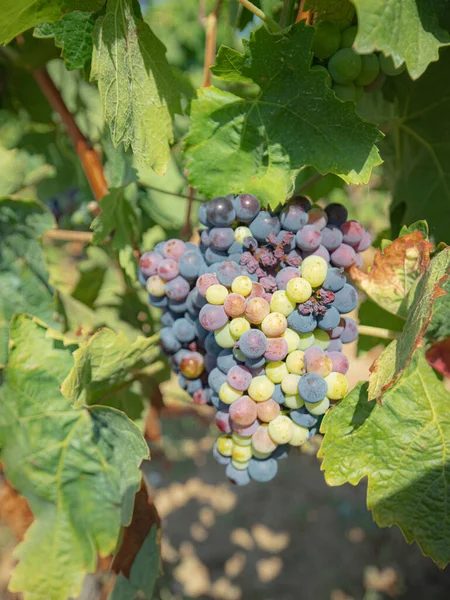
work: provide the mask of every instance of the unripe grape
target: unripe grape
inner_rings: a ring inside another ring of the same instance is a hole
[[[309,333],[299,334],[299,343],[298,348],[303,351],[315,344],[315,336],[314,332]]]
[[[225,324],[224,326],[214,332],[214,337],[218,345],[223,348],[233,348],[236,340],[231,333],[229,324]]]
[[[357,33],[357,26],[352,26],[343,30],[341,33],[341,39],[340,44],[341,48],[350,48],[352,47],[356,37]]]
[[[370,54],[361,56],[362,64],[360,73],[356,79],[354,83],[359,86],[364,86],[369,85],[376,79],[378,75],[380,70],[380,66],[378,58],[376,54]]]
[[[348,390],[348,382],[347,378],[343,374],[336,372],[332,372],[327,376],[325,377],[328,387],[327,397],[331,400],[339,400],[343,398],[346,394]]]
[[[205,366],[204,359],[202,355],[198,352],[188,352],[182,359],[180,365],[180,370],[183,375],[191,379],[195,379],[199,377],[203,373]]]
[[[325,280],[327,274],[328,268],[328,264],[321,256],[311,255],[304,259],[302,263],[302,277],[308,281],[313,288],[320,287]]]
[[[302,277],[297,277],[288,281],[286,288],[286,292],[289,298],[295,302],[300,303],[304,303],[310,298],[312,293],[312,289],[311,284],[307,280]]]
[[[288,416],[280,415],[268,424],[268,432],[270,437],[274,442],[278,444],[282,444],[289,443],[292,437],[293,431],[293,423]]]
[[[288,354],[298,349],[300,342],[300,335],[292,329],[288,328],[287,329],[281,337],[286,340],[288,347]]]
[[[250,329],[250,323],[244,317],[240,317],[232,320],[229,325],[231,334],[234,339],[237,340],[247,331]]]
[[[322,60],[328,58],[338,50],[340,43],[341,34],[337,26],[333,23],[329,21],[319,21],[315,26],[315,33],[312,45],[312,50],[316,56]]]
[[[254,451],[262,453],[262,454],[269,453],[276,449],[277,445],[272,439],[269,434],[267,425],[261,425],[252,436],[252,446]],[[231,450],[230,453],[231,456]]]
[[[206,293],[206,299],[208,303],[215,305],[223,305],[228,295],[228,291],[226,287],[220,284],[215,284],[208,289]]]
[[[315,416],[319,416],[323,414],[327,411],[330,406],[330,400],[326,397],[320,401],[316,403],[310,403],[306,402],[305,407],[309,413]]]
[[[282,314],[286,317],[289,316],[296,307],[296,303],[289,299],[289,298],[284,290],[278,290],[273,293],[272,298],[270,304],[270,310],[273,312],[278,312]]]
[[[224,309],[227,315],[233,318],[237,317],[241,317],[245,312],[246,301],[244,297],[240,294],[234,293],[230,293],[226,298],[224,302]]]
[[[336,95],[340,100],[347,101],[351,101],[356,102],[356,90],[355,85],[351,82],[349,82],[344,84],[334,83],[332,88]]]
[[[339,84],[344,84],[354,81],[358,76],[361,70],[362,63],[360,55],[350,48],[342,48],[335,53],[330,59],[328,63],[328,69],[334,81]]]
[[[284,393],[288,395],[294,395],[298,393],[298,384],[300,380],[300,376],[296,374],[292,373],[286,374],[281,382],[281,388]]]
[[[296,350],[286,356],[286,365],[288,370],[290,374],[300,375],[305,372],[304,357],[305,352],[300,350]]]
[[[305,404],[303,400],[298,393],[297,394],[287,395],[285,395],[285,400],[284,405],[289,408],[292,409],[297,409],[301,408]]]
[[[292,435],[289,443],[293,446],[300,446],[308,440],[309,436],[309,429],[305,427],[300,426],[292,422]]]
[[[262,375],[254,378],[251,383],[248,390],[248,394],[254,401],[259,402],[267,400],[272,397],[274,390],[274,383],[266,376]]]
[[[233,423],[241,427],[248,427],[257,419],[257,404],[248,396],[242,396],[232,404],[229,411],[230,417]]]
[[[270,381],[274,383],[281,383],[286,376],[288,375],[288,371],[285,362],[281,361],[273,362],[267,363],[265,368],[266,374]]]
[[[252,449],[250,444],[245,446],[234,444],[232,450],[232,459],[240,463],[248,462],[252,456]],[[250,440],[251,445],[251,437]]]
[[[252,289],[252,281],[249,277],[245,276],[238,276],[233,280],[231,288],[234,293],[240,294],[245,297],[251,293]]]
[[[217,443],[217,448],[220,453],[224,456],[231,456],[233,447],[233,443],[232,439],[230,435],[223,435],[218,438]]]
[[[406,63],[403,63],[398,67],[395,66],[393,59],[391,56],[386,57],[384,54],[380,53],[379,56],[379,61],[380,67],[383,72],[384,73],[389,76],[394,76],[398,75],[404,71],[406,67]]]
[[[241,244],[243,244],[245,238],[250,237],[252,237],[252,233],[250,229],[249,228],[244,226],[239,226],[241,227],[237,227],[234,233],[234,237],[237,242]]]
[[[242,396],[242,392],[234,389],[226,382],[221,385],[219,392],[219,397],[224,403],[229,405],[238,400]]]
[[[263,332],[267,337],[275,338],[281,337],[287,328],[287,322],[286,318],[282,313],[278,312],[272,312],[265,317],[261,324],[261,328]]]
[[[245,312],[245,316],[248,321],[254,325],[261,324],[270,312],[270,307],[268,302],[264,298],[256,297],[247,301]]]
[[[252,437],[250,436],[245,436],[241,435],[236,432],[232,432],[232,440],[234,444],[243,447],[248,446],[246,447],[251,446],[252,441]]]
[[[243,472],[247,472],[249,464],[249,460],[242,462],[239,461],[233,458],[232,457],[231,464],[235,469],[236,469]]]
[[[146,283],[146,288],[149,294],[156,297],[161,297],[165,295],[165,288],[166,282],[158,275],[150,276]]]
[[[277,417],[280,413],[280,406],[274,399],[269,399],[269,400],[262,402],[257,403],[257,416],[260,421],[265,422],[270,422]]]

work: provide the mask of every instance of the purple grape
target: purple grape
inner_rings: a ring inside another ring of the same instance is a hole
[[[248,427],[252,425],[257,418],[257,404],[248,396],[244,395],[231,404],[229,411],[231,421],[239,427]]]
[[[317,325],[317,321],[313,313],[306,315],[302,314],[295,310],[287,317],[288,327],[292,329],[298,333],[309,333],[315,330]]]
[[[205,372],[210,373],[213,369],[217,367],[217,357],[207,354],[204,356]]]
[[[290,445],[288,444],[283,444],[281,445],[280,445],[272,452],[271,457],[277,460],[282,460],[288,457],[288,456],[290,452]]]
[[[148,299],[149,297],[149,303],[153,306],[157,308],[163,309],[168,307],[169,303],[168,297],[164,296],[159,297],[149,294]]]
[[[230,386],[239,391],[246,391],[250,385],[252,380],[252,376],[250,372],[247,367],[236,365],[229,370],[227,374],[227,381]]]
[[[329,291],[336,292],[343,288],[346,282],[346,278],[342,268],[333,267],[328,269],[326,278],[322,286],[323,290]]]
[[[343,319],[341,317],[339,324],[329,332],[331,340],[332,339],[339,339],[344,330],[345,323]]]
[[[168,299],[168,301],[167,305],[172,312],[178,314],[182,314],[186,312],[187,310],[187,305],[186,300],[182,300],[180,301],[173,299]]]
[[[354,264],[356,260],[356,255],[354,249],[350,246],[344,243],[331,253],[330,260],[334,266],[339,267],[347,268]]]
[[[199,319],[201,324],[206,330],[211,331],[215,331],[219,329],[225,325],[228,321],[228,316],[225,312],[223,306],[221,306],[206,304],[200,311]]]
[[[254,371],[264,367],[266,361],[265,360],[264,356],[260,356],[262,357],[254,358],[246,358],[245,365],[250,371]]]
[[[215,263],[219,263],[229,258],[226,252],[222,252],[211,248],[212,247],[208,247],[205,252],[205,259],[208,265],[212,265]]]
[[[221,432],[225,434],[229,434],[232,430],[231,426],[230,415],[228,412],[218,411],[215,417],[215,421],[216,425]]]
[[[241,427],[236,424],[232,421],[231,424],[232,430],[239,435],[247,437],[248,437],[254,434],[259,427],[260,425],[259,421],[256,419],[252,424],[246,427]]]
[[[223,349],[219,354],[217,358],[217,365],[220,370],[226,374],[227,374],[229,370],[233,367],[237,366],[239,364],[234,355],[232,349]]]
[[[248,469],[248,473],[252,480],[260,483],[264,483],[269,481],[273,479],[276,475],[278,471],[278,465],[277,461],[273,458],[269,458],[262,460],[252,458],[249,462]]]
[[[166,294],[169,298],[174,300],[181,301],[186,299],[190,291],[190,286],[187,280],[180,276],[178,276],[166,284]]]
[[[227,251],[231,246],[234,242],[234,231],[232,228],[224,227],[218,227],[210,230],[209,234],[209,238],[210,248],[223,252]]]
[[[220,283],[217,278],[214,274],[208,273],[204,273],[206,274],[201,275],[196,282],[196,288],[201,296],[205,299],[207,290],[213,285]]]
[[[216,274],[219,283],[227,287],[231,287],[233,280],[241,274],[240,264],[239,266],[236,262],[229,260],[225,260],[225,261],[217,265]]]
[[[327,350],[326,352],[327,356],[331,359],[333,365],[332,370],[334,372],[338,372],[345,375],[349,368],[349,360],[342,352],[334,350],[332,351]]]
[[[195,328],[186,318],[181,318],[176,320],[172,328],[173,332],[175,336],[180,342],[185,343],[190,342],[194,340],[196,335]]]
[[[281,384],[275,384],[275,387],[274,392],[272,395],[272,399],[274,399],[280,405],[284,403],[285,399],[285,397],[281,388]]]
[[[331,339],[329,344],[327,348],[327,352],[336,351],[341,351],[343,347],[342,341],[339,339]]]
[[[360,222],[354,220],[350,220],[342,224],[340,228],[343,235],[343,242],[351,246],[355,246],[361,242],[364,233],[364,229]]]
[[[262,331],[255,329],[250,329],[241,336],[239,340],[239,347],[247,359],[255,359],[263,356],[267,348],[267,339]]]
[[[189,250],[179,259],[178,264],[180,274],[185,278],[189,280],[195,280],[199,275],[200,268],[204,263],[203,258],[199,256],[197,252]]]
[[[278,272],[275,278],[278,290],[285,290],[288,282],[292,279],[300,276],[300,272],[298,268],[292,267],[285,267]]]
[[[175,353],[181,349],[181,343],[174,334],[173,330],[168,327],[163,327],[160,331],[160,336],[161,344],[164,350],[170,354]]]
[[[287,205],[291,206],[293,205],[301,207],[305,212],[309,212],[311,208],[311,203],[309,199],[304,196],[294,196],[288,201]]]
[[[364,231],[363,235],[360,242],[354,246],[355,251],[358,252],[362,252],[369,248],[371,244],[371,237],[368,231]]]
[[[232,224],[236,218],[236,213],[233,207],[233,202],[228,198],[222,197],[218,197],[207,203],[206,214],[208,221],[217,227],[226,227]]]
[[[333,225],[329,225],[322,230],[322,245],[329,251],[333,251],[339,247],[343,240],[343,235],[341,231],[337,226]]]
[[[226,404],[222,402],[217,394],[218,393],[213,393],[211,397],[210,404],[216,408],[216,409],[221,411],[226,413],[229,409],[229,405]]]
[[[344,328],[343,332],[340,337],[343,343],[350,343],[354,341],[358,336],[358,325],[354,320],[349,317],[344,317]]]
[[[200,235],[200,237],[201,243],[204,248],[205,249],[209,247],[210,245],[210,231],[209,229],[207,230],[203,230]],[[204,254],[204,252],[201,253]]]
[[[230,482],[237,486],[243,486],[249,484],[250,480],[247,469],[241,470],[236,469],[231,463],[227,465],[225,473],[228,478]]]
[[[218,357],[219,353],[220,354],[223,349],[222,347],[218,345],[216,341],[213,333],[208,333],[208,334],[205,339],[205,344],[204,342],[206,353]]]
[[[209,373],[208,378],[208,383],[209,387],[213,389],[217,393],[218,393],[222,384],[226,382],[226,375],[220,371],[217,367]]]
[[[185,243],[178,239],[171,239],[164,243],[163,250],[163,256],[166,258],[170,258],[178,261],[181,256],[185,253],[187,249]]]
[[[161,318],[161,325],[164,327],[171,327],[173,324],[175,320],[175,316],[171,313],[168,311],[166,311],[162,313]]]
[[[333,225],[339,227],[347,220],[348,214],[347,210],[344,206],[337,203],[330,203],[325,209],[326,214],[327,212],[328,218],[328,225]]]
[[[167,281],[171,280],[178,276],[179,272],[178,262],[176,260],[169,258],[165,258],[159,263],[158,268],[158,275],[163,279]]]
[[[241,194],[234,199],[233,204],[236,214],[237,219],[242,222],[246,223],[250,223],[257,216],[260,211],[260,202],[256,197],[249,194]]]
[[[139,261],[139,267],[144,276],[147,277],[157,274],[159,265],[163,260],[160,254],[156,252],[152,251],[143,253]]]
[[[328,264],[330,260],[330,255],[327,249],[322,245],[321,245],[315,250],[307,251],[303,251],[302,254],[303,259],[311,255],[317,255],[322,257]]]
[[[328,389],[327,383],[324,378],[316,373],[310,372],[302,375],[298,384],[298,388],[299,394],[304,401],[308,403],[316,403],[321,401],[326,396]]]
[[[283,208],[280,214],[280,222],[283,229],[284,229],[295,233],[308,223],[308,216],[304,209],[300,206],[294,204],[290,205],[289,204]]]
[[[337,309],[333,305],[326,310],[325,314],[319,314],[317,317],[317,324],[319,328],[326,331],[331,330],[338,326],[340,321],[340,314]]]
[[[304,251],[315,250],[318,248],[321,242],[321,232],[313,225],[307,225],[300,230],[296,234],[296,241],[297,247]]]
[[[206,227],[212,227],[212,223],[208,220],[207,213],[207,203],[206,203],[199,205],[198,214],[198,218],[201,224],[205,226]]]
[[[293,422],[300,426],[310,428],[316,424],[318,420],[315,416],[309,413],[305,407],[301,407],[300,409],[291,410],[289,415]]]
[[[261,242],[265,242],[270,233],[272,233],[276,236],[279,232],[281,228],[280,222],[277,216],[272,216],[269,212],[265,211],[260,211],[254,220],[250,223],[249,227],[253,235],[257,241]]]
[[[216,442],[213,447],[212,453],[214,458],[219,464],[224,465],[229,465],[231,462],[231,457],[227,457],[223,455],[218,451],[217,446],[217,442]]]
[[[328,222],[328,215],[323,209],[318,206],[312,206],[308,214],[308,223],[316,227],[320,231],[324,229]]]
[[[165,244],[165,241],[161,241],[156,244],[154,248],[154,252],[156,252],[162,256],[163,258],[163,248]]]
[[[335,299],[333,305],[338,311],[342,314],[348,313],[355,309],[358,303],[358,296],[356,291],[354,287],[349,284],[345,284],[342,289],[335,293]]]
[[[282,361],[287,356],[288,350],[288,345],[285,339],[281,338],[267,338],[267,348],[264,357],[267,361]]]

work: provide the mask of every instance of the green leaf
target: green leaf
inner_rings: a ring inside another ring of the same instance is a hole
[[[76,405],[108,404],[109,397],[114,395],[129,387],[143,369],[148,373],[148,367],[159,356],[158,335],[148,338],[138,337],[134,342],[130,342],[123,333],[117,334],[107,328],[98,332],[84,345],[74,352],[74,367],[61,387],[62,393]],[[158,370],[158,362],[153,367]]]
[[[16,149],[6,149],[0,145],[0,168],[2,173],[2,177],[0,181],[0,195],[3,196],[16,193],[26,187],[38,184],[43,179],[55,176],[56,172],[54,167],[46,163],[44,156],[35,154],[30,154],[24,150]]]
[[[55,311],[54,300],[54,292],[48,281],[48,276],[44,262],[42,249],[39,237],[54,226],[54,220],[50,211],[36,201],[0,198],[0,238],[1,242],[0,253],[0,365],[5,365],[8,354],[8,332],[10,320],[15,312],[29,312],[57,327],[52,315]]]
[[[160,561],[157,538],[158,532],[158,526],[154,524],[145,539],[134,560],[130,570],[129,578],[125,577],[122,573],[119,573],[114,587],[107,600],[133,600],[138,597],[147,600],[151,600],[153,596],[153,591],[156,581],[159,576]]]
[[[416,230],[382,246],[377,252],[374,258],[373,266],[368,274],[355,267],[350,268],[350,272],[353,280],[369,297],[386,310],[403,318],[407,317],[409,312],[408,295],[420,275],[426,272],[430,265],[430,252],[433,245],[424,239],[421,232]]]
[[[423,338],[426,330],[431,320],[434,303],[438,297],[445,293],[440,286],[444,278],[448,276],[450,267],[450,248],[446,248],[432,259],[430,266],[411,289],[408,296],[407,318],[402,334],[399,339],[392,341],[372,366],[368,390],[370,399],[384,400],[387,390],[392,387],[409,364],[416,349],[423,345]]]
[[[450,277],[443,281],[440,287],[446,293],[436,299],[433,308],[432,318],[426,332],[426,337],[428,341],[442,340],[450,336]]]
[[[130,244],[134,247],[137,246],[140,234],[139,219],[139,214],[135,205],[132,201],[131,189],[127,187],[120,187],[118,188],[110,188],[108,195],[102,199],[102,211],[93,221],[91,227],[94,233],[93,238],[93,244],[99,244],[103,242],[114,229],[113,246],[118,250]]]
[[[388,171],[393,198],[391,209],[391,220],[397,232],[403,223],[411,223],[424,219],[428,222],[431,237],[437,242],[442,241],[450,244],[450,230],[448,226],[448,215],[450,211],[450,173],[447,167],[450,150],[450,140],[447,132],[450,128],[450,80],[447,76],[450,68],[450,49],[442,51],[439,62],[431,65],[424,75],[417,81],[413,82],[404,74],[394,78],[389,82],[391,91],[397,106],[397,116],[388,126],[391,132],[382,143],[381,150]]]
[[[419,231],[422,235],[425,240],[428,240],[429,236],[429,230],[427,222],[425,220],[421,220],[414,223],[409,226],[403,225],[399,233],[399,237],[415,231]]]
[[[374,2],[370,0],[352,0],[356,7],[358,19],[358,32],[355,42],[356,51],[365,54],[378,50],[393,58],[395,65],[398,66],[405,62],[412,78],[416,79],[422,75],[430,63],[438,60],[440,47],[450,44],[450,34],[439,26],[438,20],[441,15],[436,10],[438,4],[420,0],[386,0],[382,2]]]
[[[148,456],[148,449],[136,426],[119,411],[102,407],[75,407],[60,394],[59,386],[73,366],[72,348],[68,348],[39,322],[27,315],[17,315],[11,325],[12,350],[0,394],[0,438],[3,443],[2,458],[6,475],[16,489],[28,500],[35,519],[15,554],[19,561],[11,579],[10,590],[24,593],[25,599],[44,600],[65,600],[79,595],[85,574],[96,570],[98,554],[103,557],[112,553],[116,546],[120,530],[131,518],[135,494],[141,482],[140,462]]]
[[[381,162],[374,144],[382,137],[376,126],[361,119],[350,102],[341,102],[327,86],[325,74],[310,69],[312,55],[310,51],[314,30],[300,22],[283,35],[272,35],[263,27],[251,34],[250,41],[244,41],[245,54],[222,46],[212,71],[222,81],[242,83],[256,83],[261,91],[254,98],[242,98],[214,87],[199,90],[198,99],[192,102],[192,125],[186,141],[186,155],[189,161],[190,182],[208,197],[235,192],[253,193],[273,208],[292,194],[295,178],[300,168],[308,164],[322,173],[333,172],[351,183],[367,182],[372,168]]]
[[[97,20],[94,32],[94,49],[92,59],[91,79],[97,80],[104,109],[105,118],[109,125],[114,146],[122,142],[126,148],[131,147],[140,165],[151,167],[162,175],[170,158],[170,144],[173,140],[172,119],[173,112],[180,112],[179,97],[173,76],[165,56],[166,49],[143,20],[134,14],[132,0],[108,0],[106,14]]]
[[[449,532],[447,528],[450,467],[448,460],[450,449],[450,428],[449,411],[450,395],[433,369],[426,363],[423,350],[418,350],[404,374],[397,384],[385,393],[382,405],[368,402],[367,383],[360,384],[337,405],[325,415],[321,428],[324,438],[319,454],[323,459],[322,467],[328,484],[334,486],[348,482],[355,486],[364,476],[368,478],[367,504],[379,526],[386,527],[397,524],[408,542],[416,541],[425,555],[430,556],[442,569],[450,560]]]
[[[355,9],[352,3],[348,0],[307,0],[305,3],[304,10],[311,10],[319,14],[319,19],[336,22],[342,29],[351,25],[355,14]]]
[[[65,62],[67,69],[71,70],[76,69],[83,69],[91,60],[93,45],[92,35],[95,23],[95,18],[93,14],[89,12],[74,11],[65,15],[61,20],[55,23],[43,23],[35,28],[33,35],[38,38],[54,38],[56,46],[62,49],[61,55]]]
[[[2,18],[0,24],[0,44],[6,44],[19,34],[41,23],[58,21],[67,12],[78,10],[79,11],[89,11],[94,12],[100,9],[105,0],[47,0],[38,2],[35,0],[4,0],[2,3]]]

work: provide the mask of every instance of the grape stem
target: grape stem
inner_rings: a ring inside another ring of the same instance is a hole
[[[376,327],[363,325],[358,325],[358,331],[360,335],[373,336],[381,339],[385,339],[392,340],[400,338],[401,333],[383,328]]]
[[[188,200],[191,198],[190,194],[184,194],[173,192],[156,187],[140,181],[139,180],[138,185],[141,187],[146,189],[153,190],[153,191],[165,194],[182,198]],[[197,199],[194,196],[193,200]]]
[[[298,13],[296,18],[296,22],[299,22],[303,20],[306,21],[306,24],[311,24],[312,20],[312,14],[310,10],[304,11],[305,0],[301,0],[299,7]]]
[[[92,147],[77,125],[72,114],[68,109],[63,100],[59,91],[53,82],[46,68],[41,68],[33,71],[33,75],[43,93],[47,99],[53,110],[59,114],[62,121],[67,128],[67,132],[74,146],[92,190],[94,197],[98,203],[108,192],[108,187],[102,163],[97,153]]]
[[[203,25],[205,29],[206,38],[205,41],[205,45],[204,66],[202,87],[207,87],[211,86],[211,67],[214,63],[216,51],[216,44],[217,24],[222,3],[222,0],[217,0],[214,10],[203,20]]]
[[[80,242],[84,244],[88,244],[91,243],[93,235],[91,232],[83,231],[68,230],[58,229],[51,229],[44,234],[45,239],[50,240],[64,241],[73,242]]]
[[[278,32],[281,30],[280,26],[270,17],[267,15],[260,9],[256,6],[249,0],[238,0],[239,3],[245,8],[251,12],[263,21],[268,27],[271,31]]]

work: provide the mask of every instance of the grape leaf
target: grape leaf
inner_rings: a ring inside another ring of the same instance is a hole
[[[67,346],[40,322],[26,315],[17,315],[11,323],[12,350],[0,394],[0,439],[3,445],[2,458],[6,475],[14,487],[29,501],[35,520],[15,552],[19,562],[12,576],[10,590],[24,593],[25,599],[44,600],[65,600],[79,595],[85,574],[96,570],[97,554],[103,557],[112,553],[116,546],[121,526],[126,525],[131,519],[134,497],[141,480],[139,465],[148,455],[148,448],[138,429],[123,413],[106,407],[75,407],[60,393],[59,386],[73,366],[72,348]]]
[[[439,26],[439,19],[440,15],[437,11],[440,7],[425,0],[387,0],[383,2],[374,2],[370,0],[352,0],[356,7],[358,19],[358,31],[355,43],[356,50],[364,55],[378,49],[388,56],[392,56],[396,67],[405,62],[409,73],[413,79],[417,79],[423,74],[430,63],[439,60],[439,48],[450,44],[450,34]]]
[[[50,177],[54,177],[56,171],[54,167],[46,163],[44,156],[37,154],[30,154],[26,151],[15,148],[10,150],[0,146],[0,165],[2,176],[0,183],[0,196],[4,196],[17,193],[26,187],[35,185],[44,179]]]
[[[44,262],[42,248],[38,238],[54,226],[54,220],[50,211],[36,201],[4,198],[0,198],[0,365],[5,365],[8,354],[8,336],[9,322],[15,312],[29,312],[56,326],[53,316],[55,310],[54,299],[54,291],[48,281],[48,276]]]
[[[389,89],[397,105],[397,116],[388,126],[391,130],[381,145],[381,149],[389,179],[388,185],[393,192],[393,199],[391,209],[391,221],[397,232],[403,223],[411,223],[425,218],[430,228],[430,234],[436,242],[443,241],[450,244],[450,230],[448,226],[448,215],[450,211],[450,173],[447,167],[450,150],[450,141],[447,132],[450,127],[450,80],[447,76],[450,68],[450,49],[446,49],[441,52],[440,62],[431,65],[418,81],[412,82],[405,73],[390,80]],[[435,90],[440,90],[437,98]]]
[[[433,306],[432,318],[426,332],[426,337],[428,341],[442,340],[450,336],[450,321],[449,317],[450,313],[450,277],[442,282],[441,287],[446,293],[443,295],[437,298]]]
[[[99,10],[104,3],[104,0],[45,0],[45,2],[33,0],[3,0],[2,5],[2,18],[0,22],[0,44],[6,44],[19,34],[43,22],[54,22],[59,20],[65,13],[76,10],[81,11],[89,11],[94,12]]]
[[[381,250],[377,250],[370,273],[365,273],[354,266],[349,270],[353,280],[367,295],[384,309],[398,316],[406,318],[408,314],[408,293],[420,275],[430,267],[430,252],[433,246],[430,242],[426,241],[420,231],[415,231],[398,238],[390,243]]]
[[[198,99],[192,102],[192,125],[186,140],[186,153],[191,183],[208,197],[235,192],[253,193],[272,207],[285,200],[292,192],[296,175],[301,167],[310,164],[321,173],[333,172],[349,182],[367,182],[372,167],[380,163],[377,148],[373,145],[382,137],[376,126],[361,119],[350,102],[340,102],[326,84],[326,76],[322,73],[310,70],[312,41],[314,29],[300,22],[282,35],[272,35],[263,27],[252,33],[249,41],[244,41],[245,54],[241,54],[232,48],[220,47],[215,66],[211,69],[214,75],[223,81],[241,83],[256,83],[261,90],[255,98],[242,98],[212,86],[198,91]]]
[[[368,391],[370,401],[376,398],[379,402],[385,396],[386,390],[393,386],[408,365],[416,349],[424,344],[423,338],[432,316],[433,305],[436,299],[445,293],[441,286],[446,277],[448,277],[450,266],[450,248],[446,248],[433,258],[429,267],[412,288],[409,293],[407,311],[408,316],[402,334],[399,339],[392,341],[372,365]]]
[[[64,60],[68,70],[78,69],[83,69],[90,60],[92,55],[93,43],[92,35],[95,23],[95,18],[93,14],[89,12],[74,11],[63,16],[61,20],[55,23],[42,23],[35,28],[33,35],[38,38],[54,38],[56,46],[62,49],[61,55]]]
[[[155,363],[155,359],[159,356],[158,335],[149,338],[139,337],[133,342],[129,342],[124,333],[115,334],[111,329],[103,329],[98,332],[84,345],[74,352],[74,367],[61,386],[61,392],[76,405],[109,404],[109,400],[116,394],[120,394],[133,383],[139,373],[144,369],[147,375],[152,371],[147,368],[151,363],[154,370],[158,370],[162,363]]]
[[[355,8],[349,0],[307,0],[305,3],[304,10],[311,10],[319,14],[320,19],[326,20],[338,23],[342,29],[351,25],[355,14]]]
[[[152,167],[158,174],[164,174],[170,155],[169,143],[173,141],[172,118],[173,112],[181,112],[176,84],[165,55],[166,49],[145,22],[134,14],[132,0],[108,0],[105,16],[97,19],[94,34],[94,47],[92,61],[91,79],[97,80],[103,105],[105,118],[109,125],[114,146],[122,142],[126,148],[131,147],[139,163],[144,166]]]
[[[325,436],[318,456],[323,458],[322,468],[328,485],[336,486],[348,482],[355,486],[364,476],[368,478],[367,504],[379,526],[387,527],[397,523],[408,542],[416,541],[425,555],[430,556],[442,569],[450,560],[448,508],[447,497],[449,493],[450,465],[447,458],[450,451],[450,422],[449,413],[450,395],[433,369],[426,363],[423,350],[418,350],[398,383],[385,393],[382,406],[368,402],[367,383],[361,383],[325,416],[320,429]]]
[[[126,187],[110,188],[108,195],[102,199],[102,211],[94,220],[90,226],[94,233],[92,242],[95,244],[99,244],[103,242],[114,229],[114,234],[112,243],[114,248],[119,250],[130,244],[134,247],[137,247],[140,235],[139,216],[139,212],[133,199],[131,187]]]

